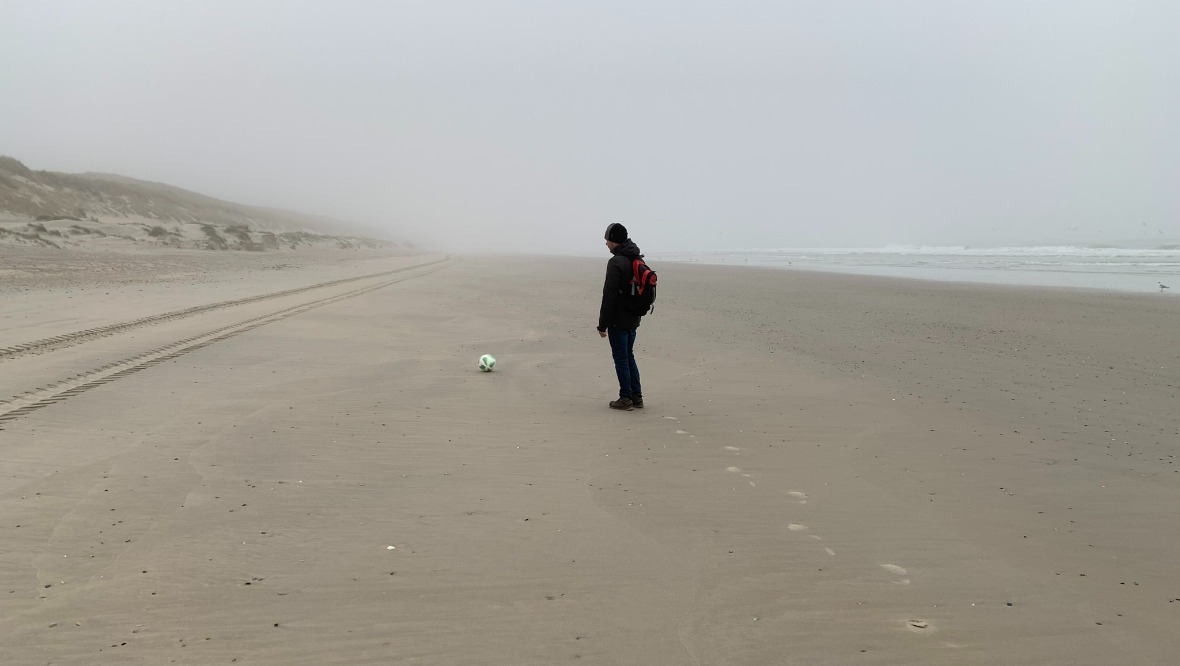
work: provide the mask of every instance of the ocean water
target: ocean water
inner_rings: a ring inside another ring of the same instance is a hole
[[[1134,292],[1160,292],[1160,283],[1171,286],[1164,294],[1180,293],[1180,249],[1150,249],[1066,246],[963,247],[887,246],[882,248],[810,248],[687,252],[650,255],[650,260],[730,265],[744,265],[948,281],[1080,288]]]

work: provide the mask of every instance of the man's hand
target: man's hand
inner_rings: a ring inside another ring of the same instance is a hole
[[[598,333],[602,339],[607,337],[607,333],[604,331],[598,331]]]

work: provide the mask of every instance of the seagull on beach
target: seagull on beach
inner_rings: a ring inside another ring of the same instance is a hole
[[[1160,291],[1161,293],[1170,288],[1168,285],[1164,285],[1162,282],[1157,284],[1159,284]]]

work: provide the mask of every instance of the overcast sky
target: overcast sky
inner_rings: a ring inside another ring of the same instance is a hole
[[[333,215],[448,248],[595,254],[607,223],[622,222],[648,253],[690,249],[1180,239],[1180,2],[992,0],[746,2],[628,1],[214,2],[0,0],[0,151],[38,170],[111,172],[170,184],[239,202]]]

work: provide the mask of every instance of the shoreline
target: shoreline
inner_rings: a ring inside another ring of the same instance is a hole
[[[1037,250],[1042,248],[998,248],[994,255],[985,251],[941,255],[931,252],[888,252],[881,250],[825,249],[809,255],[806,251],[756,252],[664,253],[666,263],[738,266],[754,266],[787,270],[807,270],[843,274],[947,282],[1085,289],[1124,293],[1146,293],[1156,291],[1159,283],[1180,283],[1180,250],[1157,251],[1141,264],[1130,262],[1098,262],[1078,260],[1100,258],[1104,255],[1030,254],[1014,252],[1019,249]],[[1131,249],[1130,256],[1147,251]],[[1043,248],[1047,250],[1065,250],[1071,248]],[[1163,262],[1148,259],[1167,259]]]

